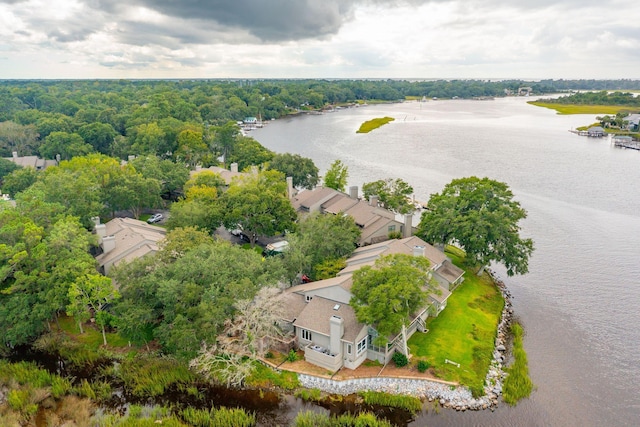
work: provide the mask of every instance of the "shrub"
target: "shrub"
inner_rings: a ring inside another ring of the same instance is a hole
[[[404,354],[397,352],[393,355],[392,359],[396,367],[403,367],[407,365],[408,363],[408,358]]]
[[[419,360],[417,366],[418,371],[422,373],[426,372],[429,368],[430,366],[429,362],[428,362],[424,360]]]
[[[274,358],[274,354],[270,351],[269,351],[265,354],[265,358],[267,359],[271,359]]]
[[[286,360],[289,362],[294,362],[298,360],[298,356],[296,351],[293,349],[291,349],[288,354]]]

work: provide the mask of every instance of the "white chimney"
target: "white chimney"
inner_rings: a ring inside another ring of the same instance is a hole
[[[102,243],[103,238],[106,236],[106,225],[104,224],[99,224],[95,225],[95,232],[99,239],[99,243]]]
[[[420,257],[420,256],[423,257],[425,256],[425,246],[421,246],[417,245],[413,247],[413,256]]]
[[[230,166],[230,171],[236,173],[238,172],[238,164],[236,163],[231,163]]]
[[[295,196],[294,195],[293,178],[289,176],[290,177],[286,177],[287,187],[287,194],[289,199],[291,199]]]
[[[349,197],[353,199],[358,199],[358,186],[353,186],[349,187]]]
[[[102,248],[104,253],[108,253],[115,249],[116,245],[115,238],[114,234],[109,236],[104,236],[102,239]]]
[[[128,162],[134,161],[133,160],[137,157],[134,155],[128,155]]]
[[[374,207],[377,207],[378,205],[378,196],[376,195],[371,195],[369,198],[369,204]]]
[[[332,354],[341,354],[341,340],[344,333],[344,323],[343,319],[335,315],[330,318],[330,344],[329,349]]]
[[[18,157],[18,152],[16,151],[12,151],[12,155],[13,159],[17,159]]]
[[[91,220],[94,224],[94,226],[96,226],[100,224],[100,218],[99,216],[95,216],[90,218],[92,219]]]
[[[412,234],[412,229],[413,215],[411,214],[405,214],[404,216],[404,220],[403,237],[406,238],[411,236]]]

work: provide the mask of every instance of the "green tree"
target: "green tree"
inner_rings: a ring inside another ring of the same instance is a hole
[[[398,178],[394,179],[388,178],[384,180],[379,180],[363,184],[363,193],[365,198],[369,200],[371,196],[378,196],[379,200],[383,207],[396,213],[403,214],[407,214],[412,212],[416,209],[408,197],[413,194],[413,187],[403,180]]]
[[[90,318],[92,313],[95,315],[96,321],[101,327],[103,339],[103,345],[107,345],[105,326],[105,317],[104,315],[106,307],[117,299],[119,295],[112,282],[111,278],[101,275],[96,272],[95,274],[88,274],[77,278],[71,285],[68,292],[69,302],[67,309],[67,314],[71,315],[78,323],[80,329],[80,333],[84,333],[82,324]]]
[[[289,246],[283,257],[283,261],[287,269],[290,281],[294,281],[296,277],[302,274],[306,274],[318,280],[315,267],[329,260],[334,260],[348,257],[352,254],[360,238],[360,230],[351,216],[335,215],[326,215],[318,213],[314,213],[299,222],[297,232],[287,235]]]
[[[167,143],[165,132],[160,128],[156,122],[141,124],[133,128],[129,133],[129,137],[132,141],[131,146],[132,154],[141,155],[148,155],[146,154],[159,155],[164,154],[164,149]]]
[[[325,187],[332,188],[336,190],[344,192],[347,183],[348,175],[348,170],[347,166],[343,164],[340,160],[335,160],[327,171],[324,178],[324,183]]]
[[[111,179],[108,187],[105,188],[105,194],[108,195],[109,205],[111,211],[124,210],[129,210],[137,220],[140,216],[143,209],[153,207],[160,205],[161,200],[160,196],[161,188],[160,182],[156,179],[152,178],[145,178],[140,174],[136,173],[134,169],[130,169],[124,171]]]
[[[171,205],[169,218],[167,220],[166,225],[169,230],[187,227],[196,227],[212,235],[218,227],[222,224],[223,214],[219,203],[211,203],[209,200],[195,199],[187,199],[176,202]]]
[[[185,183],[184,188],[185,192],[194,187],[203,187],[201,186],[210,187],[216,189],[216,193],[221,193],[226,186],[226,184],[224,180],[219,174],[209,170],[203,170],[196,173]]]
[[[251,166],[258,166],[268,162],[273,158],[274,153],[262,146],[259,142],[252,138],[242,136],[237,138],[235,145],[233,149],[228,156],[228,163],[237,163],[239,170],[243,170]]]
[[[247,176],[242,180],[234,182],[220,198],[221,205],[224,216],[223,222],[226,228],[231,229],[240,226],[249,237],[250,243],[254,245],[259,235],[272,236],[292,230],[297,216],[286,194],[286,183],[282,174],[275,171],[265,171],[256,176]]]
[[[240,130],[235,121],[228,121],[224,125],[213,128],[214,135],[213,142],[218,147],[226,162],[230,153],[234,150],[238,137],[240,134]]]
[[[95,151],[103,154],[107,154],[111,152],[111,146],[117,134],[112,125],[98,122],[94,122],[80,127],[77,132],[83,139],[87,143],[91,145]]]
[[[2,191],[13,198],[19,193],[27,189],[36,182],[38,175],[38,171],[31,167],[27,167],[23,168],[17,169],[4,176],[2,183]]]
[[[93,152],[93,147],[85,142],[81,136],[76,133],[58,132],[53,132],[45,138],[44,143],[40,146],[39,151],[43,158],[54,159],[59,154],[62,160],[67,160],[77,156],[83,156]]]
[[[129,163],[135,168],[135,170],[146,178],[154,178],[160,181],[161,185],[161,193],[162,197],[172,200],[176,200],[182,193],[185,184],[189,178],[189,170],[185,165],[174,162],[168,159],[161,159],[154,155],[149,155],[145,156],[138,156]]]
[[[44,196],[44,202],[51,203],[56,203],[64,207],[66,213],[79,217],[82,223],[88,228],[92,227],[92,222],[91,218],[99,215],[104,208],[103,194],[99,184],[95,181],[91,175],[82,172],[69,170],[62,167],[55,167],[46,169],[38,182],[33,185],[39,190],[36,194],[40,194]]]
[[[13,162],[4,158],[0,158],[0,190],[2,187],[3,178],[10,173],[20,168],[21,167],[17,165]]]
[[[410,316],[424,306],[428,293],[435,290],[435,286],[431,283],[429,270],[431,265],[426,258],[402,254],[394,254],[379,258],[373,266],[365,266],[353,273],[352,297],[350,303],[356,314],[358,321],[367,324],[374,325],[379,335],[376,339],[375,345],[385,345],[390,337],[394,336],[401,332],[402,327],[410,323]]]
[[[183,358],[193,358],[202,344],[213,344],[217,335],[222,331],[224,321],[230,317],[234,310],[233,305],[237,300],[253,298],[258,290],[264,286],[277,283],[282,271],[275,260],[263,261],[260,255],[223,241],[214,240],[192,229],[184,230],[177,229],[166,235],[169,241],[165,243],[156,258],[141,259],[114,269],[114,277],[120,285],[121,301],[117,304],[116,311],[118,318],[133,308],[127,318],[140,324],[128,326],[129,331],[142,337],[145,330],[153,330],[153,336],[159,340],[165,351],[173,353]]]
[[[311,159],[303,157],[297,154],[283,153],[285,154],[275,154],[269,165],[270,168],[281,172],[287,177],[293,177],[293,186],[297,188],[302,188],[313,189],[317,184],[319,180],[318,169]]]
[[[0,123],[0,157],[6,157],[11,156],[13,152],[17,152],[21,156],[33,154],[37,146],[38,134],[34,125],[24,125],[16,123],[12,121],[4,121]]]
[[[32,220],[17,209],[0,209],[0,272],[0,342],[12,346],[28,343],[43,332],[54,317],[68,305],[68,287],[85,274],[97,273],[95,261],[88,251],[95,239],[80,224],[77,218],[60,216],[48,231],[35,224]]]
[[[193,169],[197,165],[200,163],[203,158],[209,151],[209,149],[203,140],[203,133],[191,130],[183,130],[178,136],[177,140],[178,144],[178,148],[175,154],[176,160],[185,164]]]
[[[469,177],[454,180],[447,184],[441,193],[431,195],[427,209],[423,214],[416,234],[427,241],[443,244],[456,243],[465,250],[467,259],[472,265],[480,265],[479,274],[483,271],[484,267],[493,261],[504,264],[509,276],[528,273],[528,259],[533,251],[533,240],[520,238],[518,221],[526,218],[526,212],[514,198],[512,193],[506,184],[486,178]]]

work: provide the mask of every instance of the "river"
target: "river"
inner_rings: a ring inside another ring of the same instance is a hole
[[[252,136],[269,149],[309,156],[324,173],[334,159],[340,159],[349,167],[349,186],[384,178],[402,178],[414,187],[416,199],[425,201],[452,179],[474,175],[506,182],[529,215],[522,225],[522,235],[534,239],[536,248],[527,275],[508,278],[501,274],[513,295],[514,310],[525,326],[530,373],[537,388],[530,398],[511,408],[503,404],[494,412],[459,413],[445,410],[420,416],[411,425],[448,426],[490,425],[494,426],[637,425],[640,414],[640,256],[640,152],[614,148],[604,139],[593,139],[572,134],[567,130],[595,122],[594,115],[559,116],[553,111],[528,105],[525,98],[506,98],[489,101],[445,100],[378,105],[347,109],[321,115],[308,115],[278,120],[252,132]],[[368,134],[355,134],[362,121],[385,116],[391,116],[396,120]]]

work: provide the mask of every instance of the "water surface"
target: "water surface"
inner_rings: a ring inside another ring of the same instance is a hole
[[[425,201],[452,179],[473,175],[505,181],[528,213],[521,234],[534,239],[536,247],[528,275],[505,279],[514,297],[514,308],[526,327],[525,343],[532,378],[537,387],[531,398],[510,409],[503,405],[495,412],[458,413],[449,411],[421,416],[413,424],[434,426],[473,425],[585,425],[637,425],[640,415],[640,283],[640,152],[613,148],[603,139],[593,139],[572,134],[567,130],[596,121],[593,115],[559,116],[553,111],[531,106],[522,98],[508,98],[491,101],[452,100],[365,106],[327,114],[283,119],[255,131],[252,136],[273,151],[297,153],[312,158],[323,173],[335,159],[340,159],[349,167],[349,186],[384,178],[401,178],[414,186],[416,199]],[[397,120],[367,134],[355,134],[362,121],[389,115]]]

